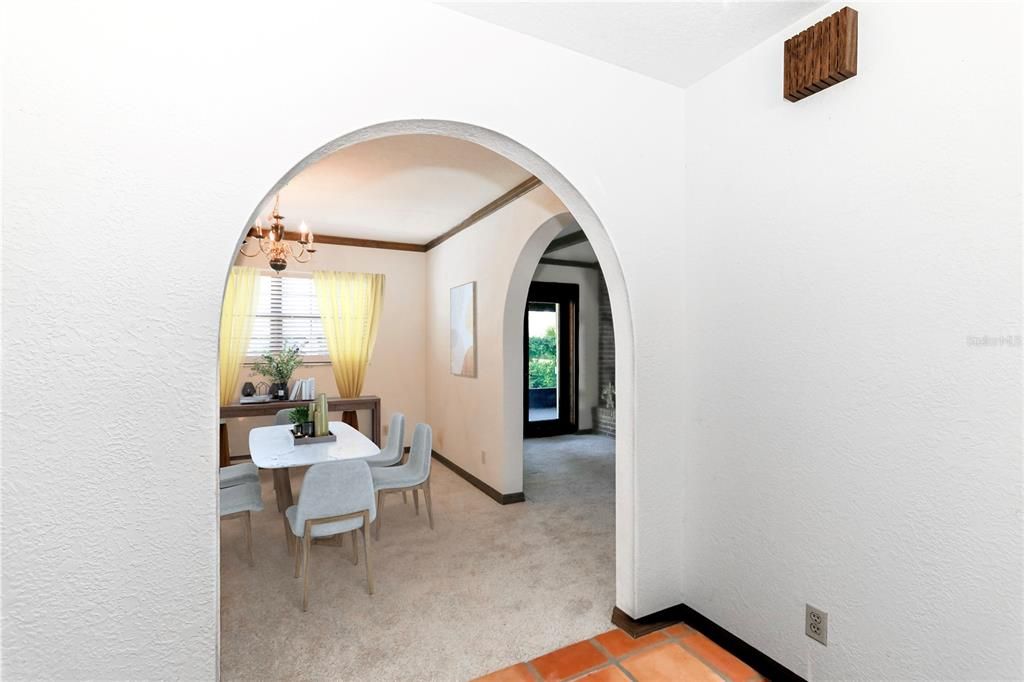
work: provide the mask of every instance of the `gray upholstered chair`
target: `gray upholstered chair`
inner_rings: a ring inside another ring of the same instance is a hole
[[[223,467],[219,470],[219,486],[221,489],[239,485],[244,483],[253,482],[258,484],[260,481],[258,469],[252,462],[247,462]],[[221,420],[222,424],[226,423],[226,420]]]
[[[360,531],[363,537],[369,595],[374,593],[369,544],[366,532],[376,517],[373,484],[368,465],[360,460],[340,460],[312,465],[305,474],[298,503],[284,511],[291,531],[301,542],[301,551],[296,551],[295,578],[300,576],[300,556],[303,579],[303,610],[307,610],[311,547],[314,540],[351,533],[353,548],[353,563],[358,564],[358,544],[356,530]]]
[[[259,484],[260,480],[258,467],[253,462],[245,462],[220,468],[219,473],[219,487],[223,489],[249,483]]]
[[[415,428],[409,459],[405,464],[389,467],[372,467],[371,472],[377,504],[377,518],[375,533],[379,541],[384,495],[388,493],[412,491],[416,513],[419,514],[418,491],[423,489],[430,529],[433,529],[432,509],[430,491],[430,473],[432,446],[432,428],[425,424],[418,424]]]
[[[220,489],[220,515],[222,519],[241,518],[243,522],[249,565],[254,565],[252,545],[252,535],[251,512],[263,510],[261,495],[261,488],[258,483],[249,482]]]
[[[253,462],[246,462],[238,464],[220,468],[220,488],[222,489],[250,482],[260,483],[259,469]],[[290,424],[290,415],[291,409],[285,409],[277,412],[275,419],[275,425]]]
[[[259,469],[253,462],[246,462],[238,464],[220,468],[220,488],[222,489],[250,482],[260,483]],[[275,416],[275,425],[290,424],[290,415],[291,409],[285,409],[277,412]]]
[[[379,454],[363,459],[370,467],[387,467],[397,464],[402,460],[404,453],[404,434],[405,418],[403,414],[397,412],[392,415],[388,432],[388,439],[386,444]]]

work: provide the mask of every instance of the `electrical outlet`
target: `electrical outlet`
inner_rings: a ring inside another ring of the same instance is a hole
[[[486,452],[485,450],[481,450],[481,462],[485,464],[486,464]]]
[[[823,645],[827,646],[828,615],[827,613],[808,604],[805,604],[805,634]]]

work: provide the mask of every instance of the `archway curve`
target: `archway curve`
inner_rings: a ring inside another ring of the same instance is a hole
[[[635,448],[635,344],[629,298],[624,275],[610,237],[601,221],[586,199],[562,174],[536,153],[511,138],[489,129],[463,122],[427,119],[410,119],[384,122],[358,129],[326,143],[301,160],[279,179],[257,204],[240,232],[236,247],[225,270],[225,289],[230,266],[246,232],[275,195],[303,170],[325,157],[346,147],[381,138],[413,134],[445,136],[477,144],[512,161],[534,175],[555,194],[583,230],[595,251],[607,285],[613,315],[616,344],[616,447],[615,544],[616,606],[628,614],[636,615],[637,594],[635,562],[636,513]],[[518,387],[515,399],[505,401],[503,412],[505,451],[519,455],[505,458],[505,467],[517,467],[520,480],[522,475],[522,436],[521,371],[517,365],[511,367],[507,352],[504,359],[504,391],[507,399],[510,387]],[[518,256],[512,281],[521,282],[521,270],[529,269],[530,277],[539,260],[540,253],[550,240],[539,246],[550,226],[547,222],[534,233]],[[507,348],[512,334],[518,329],[518,337],[511,337],[513,345],[521,343],[523,309],[526,293],[523,289],[518,312],[509,321],[510,307],[520,299],[507,293],[503,337]]]

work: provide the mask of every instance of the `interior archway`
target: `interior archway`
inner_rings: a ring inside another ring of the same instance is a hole
[[[627,613],[633,613],[636,599],[634,539],[635,535],[634,428],[634,345],[629,300],[622,271],[609,235],[589,203],[562,174],[536,153],[500,133],[466,123],[435,120],[403,120],[377,124],[351,132],[320,147],[292,167],[259,201],[246,224],[251,224],[278,192],[295,176],[324,157],[349,146],[380,138],[413,134],[446,136],[477,144],[514,162],[533,174],[561,200],[590,240],[605,276],[614,316],[616,344],[616,388],[619,408],[616,417],[615,573],[616,605]],[[519,255],[506,300],[503,333],[506,347],[515,347],[522,336],[522,312],[529,280],[544,248],[559,228],[556,224],[545,224],[537,230]],[[522,412],[521,395],[522,379],[520,363],[506,354],[504,358],[504,388],[506,400],[503,409],[506,480],[518,481],[518,489],[501,492],[522,491]],[[241,244],[243,229],[236,246]]]

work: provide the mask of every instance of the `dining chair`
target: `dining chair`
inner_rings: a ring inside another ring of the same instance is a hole
[[[386,444],[379,454],[364,458],[365,462],[372,467],[388,467],[398,463],[402,460],[404,452],[404,434],[405,418],[403,414],[397,412],[392,415],[388,432],[388,439]]]
[[[282,409],[276,412],[275,419],[275,425],[286,425],[291,424],[291,416],[292,408],[288,408],[286,409]]]
[[[362,534],[366,565],[368,594],[373,594],[373,579],[367,530],[376,517],[373,484],[368,465],[360,460],[339,460],[312,465],[305,474],[298,503],[289,507],[285,512],[291,531],[302,543],[301,551],[296,550],[295,578],[300,577],[300,556],[303,581],[303,611],[307,611],[311,548],[314,540],[351,533],[353,548],[352,564],[358,564],[358,546],[357,529]]]
[[[219,487],[223,489],[240,485],[247,483],[260,483],[259,470],[257,466],[251,462],[242,463],[220,468],[219,473]]]
[[[416,514],[419,514],[418,490],[423,489],[430,529],[434,529],[430,491],[430,475],[432,444],[432,428],[426,424],[416,424],[408,462],[401,465],[389,467],[374,467],[370,469],[376,496],[377,517],[375,529],[375,536],[379,541],[384,495],[390,493],[412,491]]]
[[[220,489],[220,513],[221,519],[241,518],[243,522],[249,565],[253,567],[254,563],[252,544],[252,533],[251,512],[263,510],[261,495],[261,486],[257,483],[249,482]]]

